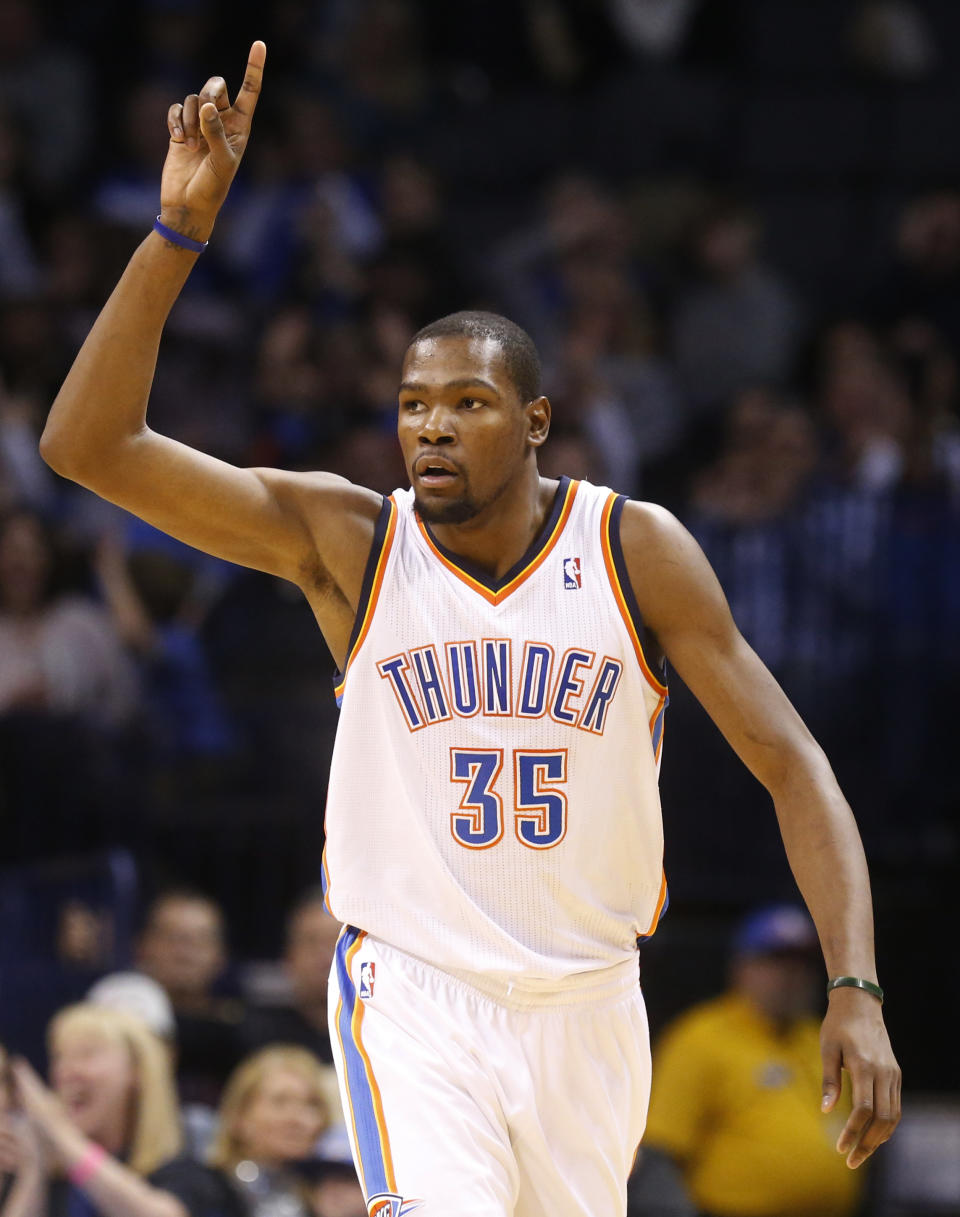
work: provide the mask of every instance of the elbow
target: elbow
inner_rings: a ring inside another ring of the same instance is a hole
[[[41,435],[39,443],[39,452],[42,459],[53,471],[62,476],[69,478],[73,476],[71,472],[71,464],[68,454],[68,446],[64,441],[62,437],[58,437],[48,424]]]
[[[820,787],[827,776],[833,776],[821,748],[811,739],[783,745],[769,761],[765,771],[758,776],[778,807],[795,796],[806,798],[814,790]]]

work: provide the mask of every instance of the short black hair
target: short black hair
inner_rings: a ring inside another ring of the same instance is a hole
[[[535,344],[527,332],[507,318],[491,312],[469,310],[455,312],[437,320],[420,329],[411,340],[408,348],[425,339],[447,337],[491,338],[500,346],[509,375],[524,403],[533,400],[540,395],[541,363]]]

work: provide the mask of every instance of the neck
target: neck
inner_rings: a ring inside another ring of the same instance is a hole
[[[741,991],[741,995],[757,1015],[771,1026],[777,1035],[786,1034],[800,1015],[772,1009],[759,998],[748,992]]]
[[[91,1138],[114,1157],[123,1157],[129,1149],[132,1136],[133,1113],[120,1111],[114,1114],[112,1118]]]
[[[535,465],[531,465],[514,484],[508,486],[473,518],[461,524],[442,524],[430,525],[431,532],[443,546],[486,571],[495,578],[499,578],[519,561],[541,529],[550,511],[557,489],[557,481],[541,478]]]

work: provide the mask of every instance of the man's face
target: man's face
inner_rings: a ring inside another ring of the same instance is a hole
[[[204,899],[171,898],[162,901],[155,906],[140,941],[138,959],[140,967],[167,990],[174,1002],[190,997],[205,998],[212,984],[224,967],[225,955],[221,921],[218,910]]]
[[[328,979],[341,926],[319,901],[305,906],[296,914],[290,927],[286,952],[286,967],[297,1000],[303,1002],[325,1001]]]
[[[788,1022],[808,1014],[815,1008],[818,989],[818,977],[821,966],[812,954],[795,951],[786,951],[744,956],[734,962],[734,981],[737,988],[748,996],[769,1018]]]
[[[433,524],[460,524],[472,519],[495,501],[520,471],[528,455],[529,415],[507,368],[500,345],[491,338],[446,337],[424,339],[409,348],[404,359],[399,397],[398,435],[420,517]]]

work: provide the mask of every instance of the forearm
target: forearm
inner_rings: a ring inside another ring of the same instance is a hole
[[[830,766],[821,749],[811,739],[784,767],[784,777],[771,790],[787,855],[795,879],[817,927],[829,976],[852,975],[876,982],[872,904],[869,878],[863,847],[854,817],[840,790]]]
[[[101,1161],[92,1174],[83,1184],[83,1190],[103,1217],[188,1217],[180,1201],[170,1194],[154,1187],[116,1159],[108,1155]],[[71,1126],[49,1130],[48,1134],[55,1157],[68,1174],[78,1166],[90,1151],[93,1143]]]
[[[41,441],[41,452],[46,462],[66,477],[74,477],[109,459],[110,451],[143,430],[162,329],[198,255],[173,245],[152,231],[136,250],[125,271],[84,342],[54,402]]]
[[[25,1168],[18,1171],[4,1201],[0,1207],[0,1217],[47,1217],[46,1207],[47,1180],[42,1170],[31,1168]]]

